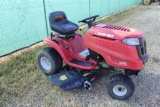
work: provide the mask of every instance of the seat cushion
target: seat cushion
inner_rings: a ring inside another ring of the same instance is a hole
[[[63,35],[68,35],[72,33],[77,30],[78,30],[79,26],[78,28],[78,25],[71,22],[65,19],[64,20],[58,23],[52,24],[51,25],[51,29],[54,31],[59,33]]]

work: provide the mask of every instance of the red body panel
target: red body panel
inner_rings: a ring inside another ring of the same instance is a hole
[[[62,43],[59,44],[57,43],[52,40],[51,39],[50,37],[46,37],[44,40],[44,43],[52,47],[60,54],[63,59],[68,65],[73,66],[77,68],[89,70],[94,68],[98,65],[97,64],[95,61],[91,60],[87,61],[87,62],[91,62],[95,64],[91,66],[83,66],[72,63],[70,61],[74,59],[80,60],[86,62],[85,59],[85,58],[79,55],[79,53],[85,50],[86,49],[87,49],[84,44],[84,42],[83,37],[82,37],[78,34],[73,38],[72,38],[65,40],[58,38],[54,38],[53,36],[53,39],[55,39],[59,41],[60,42]],[[65,48],[66,45],[69,48]]]
[[[127,37],[127,38],[132,37],[142,37],[143,35],[143,33],[139,31],[134,29],[121,26],[109,25],[103,24],[99,24],[95,26],[93,26],[88,30],[87,34],[96,35],[102,37],[113,39],[116,39],[121,40]]]
[[[121,40],[127,37],[142,37],[143,35],[141,32],[133,29],[122,27],[121,26],[122,30],[118,30],[103,28],[103,27],[107,25],[100,25],[94,26],[88,30],[84,37],[84,40],[86,47],[96,52],[102,56],[106,61],[109,65],[114,67],[126,69],[135,70],[139,70],[143,68],[143,62],[138,56],[138,54],[135,46],[131,46],[124,44]],[[126,30],[128,31],[123,31]],[[98,32],[100,33],[97,33]]]
[[[62,43],[59,43],[59,44],[52,40],[51,39],[50,37],[46,37],[44,41],[46,44],[54,48],[61,56],[66,63],[71,66],[82,69],[90,70],[94,68],[98,65],[96,61],[92,60],[86,61],[84,60],[86,59],[78,54],[88,48],[94,51],[102,56],[109,65],[114,67],[132,70],[141,70],[143,67],[143,62],[139,57],[136,48],[136,46],[129,46],[122,42],[123,39],[126,38],[134,37],[135,38],[139,37],[143,37],[143,35],[140,31],[130,28],[119,26],[100,24],[99,25],[93,26],[91,27],[83,37],[80,34],[76,33],[76,36],[69,39],[63,39],[55,37],[51,38],[57,40]],[[90,66],[86,66],[78,65],[70,62],[74,59],[81,60],[81,61],[94,63],[94,65]],[[65,48],[66,45],[69,48]]]

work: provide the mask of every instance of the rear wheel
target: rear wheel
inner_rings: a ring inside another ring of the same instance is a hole
[[[43,71],[44,74],[49,75],[56,73],[58,73],[62,67],[63,61],[62,63],[62,58],[60,56],[53,48],[49,47],[46,47],[42,49],[38,54],[37,59],[39,68]]]
[[[150,5],[152,2],[152,0],[143,0],[143,4],[146,5]]]
[[[126,75],[122,74],[114,74],[116,75],[112,75],[109,79],[107,85],[109,95],[113,98],[119,100],[124,100],[130,98],[134,92],[134,84],[131,78]]]

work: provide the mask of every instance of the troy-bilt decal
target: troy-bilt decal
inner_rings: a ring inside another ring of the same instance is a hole
[[[120,61],[119,64],[127,66],[125,65],[128,65],[127,62],[123,61]]]
[[[104,37],[113,38],[114,38],[115,35],[102,33],[103,32],[95,32],[95,35]]]

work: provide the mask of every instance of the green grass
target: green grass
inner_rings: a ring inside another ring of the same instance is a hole
[[[31,86],[36,83],[41,82],[39,80],[41,76],[41,72],[38,71],[40,71],[37,67],[36,56],[37,52],[43,47],[40,47],[25,53],[21,56],[17,57],[14,59],[12,59],[7,62],[0,65],[0,98],[1,98],[0,102],[0,106],[5,105],[9,103],[11,103],[13,97],[19,96],[23,96],[27,90]]]
[[[34,84],[40,84],[41,82],[45,82],[40,78],[44,77],[42,78],[46,77],[40,71],[37,66],[36,58],[37,52],[43,47],[39,47],[37,48],[30,50],[32,51],[26,52],[22,55],[10,60],[7,62],[0,64],[0,107],[13,102],[13,100],[12,99],[18,96],[18,97],[22,97]],[[105,20],[98,22],[99,23],[114,23],[120,20],[124,20],[130,15],[131,11],[134,11],[134,9],[128,9],[124,11],[116,14],[114,14],[112,15]],[[81,33],[84,34],[84,30],[82,30]]]

